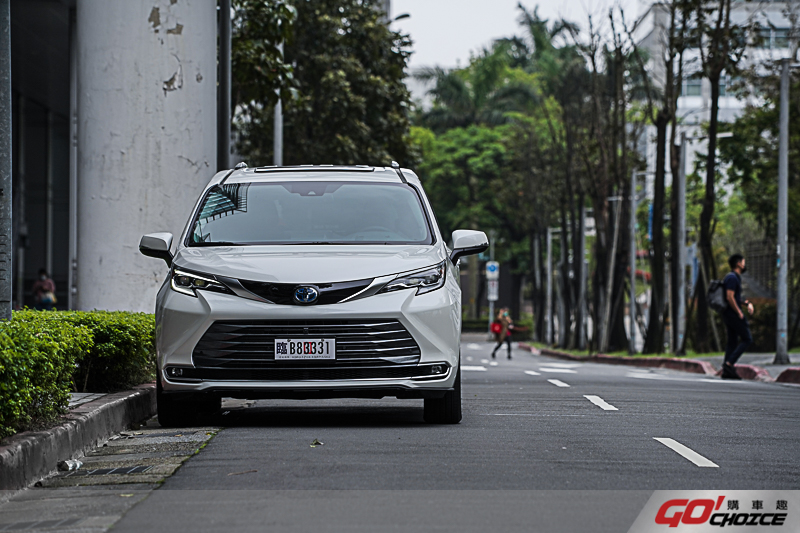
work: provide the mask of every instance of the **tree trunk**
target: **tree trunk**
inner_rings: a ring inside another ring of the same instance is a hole
[[[656,117],[657,138],[653,209],[651,265],[651,302],[649,313],[648,330],[643,349],[643,354],[662,353],[663,349],[663,313],[665,300],[664,295],[664,235],[663,230],[665,191],[665,166],[666,138],[669,116],[661,109]]]
[[[706,180],[705,195],[700,220],[700,235],[699,244],[701,256],[709,281],[716,278],[717,273],[712,248],[712,223],[715,207],[716,144],[717,136],[719,100],[719,85],[720,75],[710,76],[711,90],[711,110],[709,126],[708,151],[706,165]],[[707,288],[706,280],[700,277],[698,281],[698,293],[697,326],[695,330],[695,350],[700,353],[706,353],[711,351],[711,340],[709,328],[710,320],[709,308],[705,296]]]

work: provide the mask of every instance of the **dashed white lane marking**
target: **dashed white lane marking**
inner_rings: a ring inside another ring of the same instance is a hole
[[[479,344],[475,343],[469,343],[468,345],[467,343],[467,348],[473,350],[480,350],[481,348],[481,346]]]
[[[718,468],[718,465],[682,444],[670,438],[658,438],[654,437],[655,440],[663,444],[699,467],[709,467]]]
[[[563,368],[575,368],[581,366],[579,363],[541,363],[542,366],[560,367]]]
[[[486,367],[482,366],[478,366],[462,365],[462,370],[467,371],[487,371]]]
[[[492,361],[488,364],[491,366],[497,366],[500,364],[496,361]]]
[[[554,385],[558,387],[571,387],[568,384],[561,381],[557,379],[548,379],[547,381]]]
[[[483,364],[488,364],[489,362],[489,360],[487,359],[482,359],[479,361]]]
[[[555,368],[541,367],[538,369],[542,372],[555,373],[566,373],[575,374],[578,373],[574,370],[573,370],[566,368]]]
[[[528,375],[535,376],[537,376],[542,375],[538,372],[537,372],[530,370],[525,370],[524,373]]]
[[[598,396],[594,395],[584,395],[584,397],[597,406],[604,410],[611,411],[616,411],[619,409],[609,404],[602,399]]]

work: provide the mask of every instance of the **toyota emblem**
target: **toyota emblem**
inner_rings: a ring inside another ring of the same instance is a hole
[[[300,286],[295,289],[294,294],[294,298],[298,303],[307,304],[313,303],[317,300],[319,295],[319,291],[316,287],[310,286]]]

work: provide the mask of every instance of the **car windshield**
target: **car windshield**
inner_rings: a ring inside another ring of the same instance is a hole
[[[428,224],[418,194],[406,184],[351,182],[298,182],[231,184],[213,187],[206,197],[194,221],[188,245],[196,246],[266,244],[431,244],[432,240]]]

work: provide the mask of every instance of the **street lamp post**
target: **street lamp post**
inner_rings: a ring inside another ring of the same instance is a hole
[[[787,352],[787,312],[788,236],[788,149],[789,123],[789,79],[790,59],[786,58],[781,61],[780,104],[779,132],[778,183],[778,218],[777,225],[778,229],[777,254],[777,315],[776,352],[774,364],[790,364]]]
[[[546,286],[546,342],[548,346],[552,346],[553,342],[552,291],[552,234],[555,228],[548,228],[547,235],[547,265],[546,269],[547,273]]]
[[[636,281],[635,277],[637,248],[636,245],[636,218],[637,200],[636,196],[637,176],[637,171],[633,170],[631,174],[629,236],[630,241],[629,252],[629,262],[630,274],[629,278],[630,290],[629,323],[630,323],[629,342],[629,354],[636,354]]]
[[[12,172],[11,105],[12,101],[11,88],[10,0],[0,0],[0,319],[11,319],[12,303],[12,238]],[[23,301],[20,295],[19,301]]]
[[[679,169],[677,177],[677,219],[676,224],[677,240],[677,247],[675,260],[677,268],[677,282],[678,288],[677,293],[676,314],[677,322],[674,326],[674,350],[676,354],[683,354],[685,337],[686,321],[686,307],[685,272],[687,259],[685,242],[686,238],[686,174],[685,170],[686,162],[687,138],[685,131],[681,133],[681,140],[679,162]]]
[[[278,166],[283,166],[283,125],[282,102],[280,93],[280,89],[277,90],[278,97],[274,109],[273,140],[273,165]],[[282,41],[278,46],[283,61],[284,45]]]
[[[217,137],[217,170],[226,170],[230,168],[231,119],[231,0],[219,0],[219,67]]]

